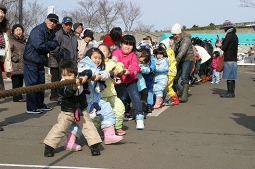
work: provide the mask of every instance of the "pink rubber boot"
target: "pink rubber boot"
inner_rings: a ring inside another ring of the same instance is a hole
[[[156,109],[158,109],[162,107],[163,101],[162,97],[158,96],[157,95],[155,104],[153,108]]]
[[[71,133],[72,132],[67,132],[66,135],[66,139],[64,143],[64,146],[66,150],[73,151],[80,151],[82,149],[81,146],[75,143],[76,139],[76,136]]]
[[[123,140],[123,136],[119,136],[115,135],[115,132],[113,124],[112,126],[108,127],[103,129],[104,135],[104,143],[107,144],[111,144],[119,142],[122,140]]]

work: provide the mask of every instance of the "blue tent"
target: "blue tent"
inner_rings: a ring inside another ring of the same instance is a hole
[[[224,33],[215,34],[215,33],[210,34],[204,33],[192,33],[191,36],[193,38],[198,37],[203,40],[211,40],[212,44],[214,45],[217,39],[217,34],[221,40],[225,35]],[[237,33],[238,38],[239,40],[239,44],[242,45],[251,45],[255,44],[255,34],[247,33],[242,33],[244,34],[239,33],[239,34]],[[160,38],[159,40],[160,42],[167,38],[168,38],[173,35],[170,33],[163,33],[163,34]]]
[[[166,39],[167,38],[168,38],[173,35],[170,33],[163,33],[159,40],[159,42],[160,42]]]

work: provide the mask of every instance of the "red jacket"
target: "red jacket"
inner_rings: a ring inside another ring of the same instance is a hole
[[[105,44],[109,46],[114,46],[115,44],[111,37],[110,38],[110,34],[106,34],[104,37],[103,42],[103,44]]]

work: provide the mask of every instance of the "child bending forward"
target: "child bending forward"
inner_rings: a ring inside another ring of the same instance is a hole
[[[64,136],[70,126],[74,121],[81,129],[83,134],[86,139],[91,151],[92,156],[100,155],[100,150],[99,152],[98,146],[102,141],[99,134],[90,117],[86,110],[88,104],[85,98],[85,95],[88,91],[88,85],[87,81],[91,78],[92,74],[92,70],[86,69],[79,74],[83,80],[80,84],[79,79],[76,79],[76,84],[70,85],[64,87],[59,89],[59,93],[62,97],[61,106],[61,111],[58,117],[58,121],[52,128],[44,140],[45,147],[44,156],[47,157],[53,157],[54,155],[53,149],[56,149],[61,140]],[[77,66],[74,62],[70,61],[64,61],[60,67],[62,79],[74,79],[77,75]],[[79,111],[80,116],[81,114],[80,119],[75,118],[74,114],[77,109],[81,110]]]

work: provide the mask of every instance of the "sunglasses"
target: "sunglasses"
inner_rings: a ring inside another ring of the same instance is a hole
[[[53,19],[49,19],[49,21],[55,23],[53,24],[57,24],[59,22]]]

